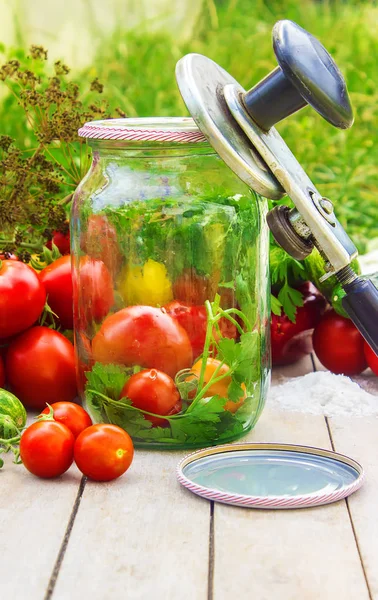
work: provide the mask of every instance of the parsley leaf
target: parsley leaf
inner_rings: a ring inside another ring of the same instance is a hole
[[[285,313],[292,322],[295,322],[296,312],[296,308],[299,306],[303,306],[303,295],[300,291],[293,288],[289,286],[289,284],[285,283],[278,293],[278,299],[282,306]]]
[[[282,312],[282,304],[272,293],[271,295],[271,312],[276,315],[279,316],[281,316]]]

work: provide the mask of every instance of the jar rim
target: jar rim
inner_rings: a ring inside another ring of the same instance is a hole
[[[192,118],[188,117],[146,117],[144,118],[123,118],[117,119],[97,120],[85,123],[78,131],[79,136],[85,138],[115,140],[126,140],[132,142],[150,141],[159,142],[198,143],[206,142],[206,138],[197,126]]]

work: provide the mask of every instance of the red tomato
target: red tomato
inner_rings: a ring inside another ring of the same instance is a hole
[[[98,260],[94,260],[88,257],[82,257],[80,260],[78,278],[74,271],[74,302],[77,307],[77,314],[76,316],[79,327],[86,327],[91,321],[100,322],[108,313],[114,302],[113,283],[112,278],[107,268],[103,262]]]
[[[297,308],[294,324],[285,314],[277,315],[272,314],[271,323],[271,335],[272,365],[278,365],[289,364],[295,362],[306,355],[312,352],[312,331],[321,318],[326,308],[327,303],[325,299],[311,282],[306,282],[297,287],[303,293],[303,306]]]
[[[3,260],[0,265],[0,338],[9,337],[26,329],[36,322],[43,310],[46,299],[46,294],[43,286],[40,282],[37,275],[33,269],[27,265],[21,262],[12,260]]]
[[[54,400],[71,402],[77,395],[74,349],[73,345],[60,333],[45,327],[38,326],[30,329],[18,337],[9,347],[6,359],[6,378],[16,396],[27,406],[31,408],[41,409]]]
[[[59,251],[62,255],[68,255],[70,252],[70,235],[68,227],[68,222],[67,225],[67,231],[65,232],[57,231],[53,231],[53,235],[51,240],[46,243],[46,247],[51,250],[52,248],[52,243],[54,243],[57,247]]]
[[[59,321],[63,329],[73,329],[73,290],[71,268],[71,257],[69,256],[62,256],[46,267],[39,273],[39,278],[46,290],[48,303],[53,312],[59,317]]]
[[[124,430],[117,426],[109,424],[97,424],[85,429],[78,437],[75,443],[74,450],[74,458],[77,465],[81,472],[88,477],[96,481],[110,481],[119,477],[129,468],[133,460],[134,450],[132,441],[130,437]]]
[[[365,342],[364,343],[364,352],[367,363],[370,368],[373,372],[374,374],[378,376],[378,357],[369,345]]]
[[[5,384],[5,369],[3,360],[0,355],[0,388],[3,388]]]
[[[172,378],[165,373],[154,369],[142,371],[131,376],[122,389],[120,397],[125,397],[129,398],[134,406],[142,410],[160,415],[172,415],[180,412],[182,405],[181,399],[177,388]],[[153,425],[168,425],[167,420],[144,414],[144,418],[152,422]]]
[[[92,420],[86,411],[80,406],[72,402],[57,402],[50,405],[53,410],[53,414],[54,420],[63,424],[71,431],[76,439],[83,430],[92,425]],[[40,414],[49,414],[50,410],[48,406]]]
[[[171,316],[165,313],[161,309],[148,306],[130,306],[107,317],[92,342],[93,360],[105,363],[116,363],[128,366],[138,365],[142,367],[153,368],[163,371],[173,377],[179,370],[190,367],[192,363],[192,351],[190,341],[186,332]]]
[[[316,327],[313,334],[313,344],[315,352],[321,363],[328,369],[336,374],[353,375],[361,372],[368,366],[364,354],[364,339],[351,321],[339,315],[335,311],[331,310],[326,312]]]
[[[83,235],[82,246],[84,251],[92,258],[101,260],[114,276],[117,272],[122,262],[122,257],[117,240],[117,234],[114,226],[110,223],[105,215],[91,215],[88,220],[87,230]]]
[[[185,270],[179,278],[173,283],[173,296],[179,300],[192,305],[203,305],[207,299],[208,300],[212,301],[216,293],[219,279],[217,276],[215,281],[205,276],[199,275],[193,267]]]
[[[72,432],[64,425],[55,421],[43,421],[34,423],[28,427],[21,437],[20,446],[20,456],[25,467],[33,474],[42,478],[51,478],[59,476],[65,472],[71,465],[73,461],[74,447],[75,438]]]
[[[176,320],[184,328],[188,335],[192,347],[193,355],[193,361],[202,354],[206,337],[207,319],[206,308],[203,306],[191,306],[180,301],[173,300],[164,307],[164,310]]]

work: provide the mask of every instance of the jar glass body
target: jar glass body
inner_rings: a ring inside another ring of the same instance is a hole
[[[269,309],[268,236],[265,224],[266,201],[247,188],[206,143],[181,144],[92,140],[93,158],[91,168],[75,193],[71,221],[73,260],[75,345],[79,390],[83,404],[95,422],[109,422],[120,426],[130,433],[136,445],[163,448],[191,448],[223,443],[239,438],[254,426],[263,408],[269,382]]]

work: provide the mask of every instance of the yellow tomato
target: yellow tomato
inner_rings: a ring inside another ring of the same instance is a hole
[[[228,388],[232,380],[231,375],[227,375],[226,374],[231,370],[225,363],[220,368],[215,378],[224,375],[226,376],[221,380],[212,384],[207,391],[205,397],[209,397],[217,395],[227,398],[227,394]],[[220,360],[213,358],[208,358],[206,365],[204,379],[204,385],[206,385],[214,375],[215,372],[221,364]],[[234,414],[243,403],[246,396],[245,384],[240,385],[244,391],[244,396],[236,402],[230,400],[225,403],[224,409]],[[202,358],[195,363],[191,369],[195,376],[199,379],[202,367]]]
[[[173,299],[172,286],[168,276],[166,268],[164,264],[148,259],[146,263],[141,267],[126,267],[120,275],[118,288],[124,302],[128,305],[138,305],[161,306],[169,302]]]

